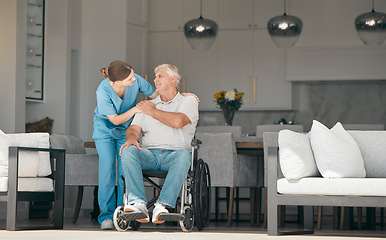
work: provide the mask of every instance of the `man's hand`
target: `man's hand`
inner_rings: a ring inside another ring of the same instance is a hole
[[[121,147],[119,153],[121,156],[123,148],[127,149],[130,145],[134,145],[135,146],[140,150],[142,149],[139,143],[136,139],[128,139]]]
[[[150,114],[155,110],[156,110],[155,104],[151,101],[145,100],[142,101],[137,104],[137,106],[140,110],[141,111],[146,114],[148,115],[152,115]]]

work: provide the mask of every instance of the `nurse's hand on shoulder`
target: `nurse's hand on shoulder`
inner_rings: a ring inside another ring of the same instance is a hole
[[[155,103],[151,102],[153,101],[144,100],[140,102],[139,102],[136,107],[137,107],[141,110],[140,111],[148,115],[150,115],[151,111],[152,112],[155,108],[156,110]]]
[[[126,150],[130,145],[134,145],[135,146],[140,150],[142,149],[138,141],[137,140],[133,141],[135,140],[127,140],[121,147],[119,153],[121,155],[122,155],[122,151],[125,147]]]

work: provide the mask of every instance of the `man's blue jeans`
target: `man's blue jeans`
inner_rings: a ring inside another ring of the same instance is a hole
[[[146,202],[142,171],[149,171],[168,172],[162,190],[158,199],[158,202],[166,205],[170,207],[175,207],[176,201],[191,164],[191,155],[189,151],[185,149],[181,149],[176,151],[164,149],[149,149],[143,148],[140,150],[135,146],[131,145],[127,149],[123,148],[121,157],[122,161],[123,170],[125,177],[127,194],[128,196],[128,203]]]

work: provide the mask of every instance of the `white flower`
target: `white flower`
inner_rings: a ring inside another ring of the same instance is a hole
[[[225,98],[226,100],[231,101],[235,100],[235,94],[237,94],[233,91],[228,91],[227,93],[226,91]]]

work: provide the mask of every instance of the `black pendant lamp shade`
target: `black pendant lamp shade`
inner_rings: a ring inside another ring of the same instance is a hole
[[[384,13],[374,11],[374,0],[372,2],[372,11],[370,12],[359,15],[355,20],[355,25],[358,35],[364,44],[371,45],[381,45],[386,38],[386,14]]]
[[[213,21],[209,19],[204,19],[200,13],[200,18],[191,20],[185,23],[184,28],[184,34],[191,47],[195,50],[208,50],[213,43],[218,32],[218,28],[217,24]],[[201,1],[201,11],[202,13],[202,0]]]
[[[303,24],[301,20],[297,17],[286,14],[286,4],[284,1],[284,14],[281,16],[277,16],[270,19],[267,24],[267,29],[270,36],[272,40],[276,45],[277,47],[282,48],[289,48],[293,47],[296,43],[302,31]]]

